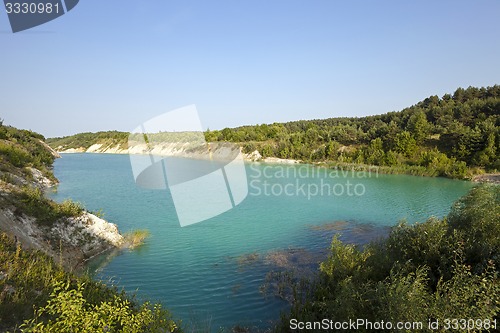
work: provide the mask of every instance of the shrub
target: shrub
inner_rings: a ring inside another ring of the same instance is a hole
[[[158,304],[152,306],[147,302],[138,307],[134,307],[130,301],[115,295],[111,301],[104,301],[98,304],[89,304],[84,297],[84,284],[79,283],[76,288],[71,288],[69,283],[55,282],[54,288],[46,305],[36,310],[34,319],[26,320],[21,327],[21,331],[26,333],[70,332],[80,333],[93,332],[126,332],[130,333],[157,332],[173,332],[177,330],[177,325],[171,318],[170,314]]]
[[[70,200],[66,200],[62,203],[57,203],[45,197],[42,191],[38,188],[27,186],[21,189],[17,194],[18,199],[15,203],[17,206],[17,213],[21,212],[31,216],[35,217],[40,224],[49,226],[59,219],[65,217],[75,217],[80,215],[83,213],[83,209],[81,205]]]
[[[133,231],[128,233],[124,235],[125,241],[125,242],[129,248],[135,248],[140,246],[143,245],[146,238],[149,237],[150,233],[148,230],[135,230]]]
[[[499,259],[500,255],[500,186],[484,186],[476,187],[467,195],[456,202],[447,218],[441,219],[432,218],[424,223],[412,225],[401,223],[392,230],[388,238],[371,244],[362,249],[341,243],[336,236],[333,240],[328,259],[321,264],[319,278],[303,287],[296,285],[289,288],[293,290],[297,288],[312,289],[304,299],[293,299],[290,312],[282,315],[281,320],[275,328],[275,332],[289,332],[289,319],[294,318],[300,321],[319,321],[326,317],[339,322],[359,318],[364,318],[373,321],[389,321],[394,323],[399,321],[422,322],[424,331],[432,331],[426,327],[429,321],[438,320],[442,323],[448,318],[468,318],[499,321],[500,301]],[[357,331],[373,331],[364,327]]]

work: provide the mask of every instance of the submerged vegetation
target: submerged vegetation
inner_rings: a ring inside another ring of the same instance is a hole
[[[461,318],[473,319],[474,323],[468,321],[469,331],[494,331],[493,324],[496,319],[497,329],[500,321],[500,186],[484,185],[474,189],[454,204],[449,215],[442,219],[431,218],[422,224],[409,225],[402,223],[393,228],[388,238],[368,245],[363,248],[344,244],[335,237],[332,241],[329,258],[320,265],[319,279],[312,281],[296,280],[289,275],[281,275],[279,282],[292,287],[291,311],[283,316],[275,332],[290,332],[292,319],[312,325],[328,318],[341,322],[362,318],[370,322],[412,322],[424,323],[420,331],[445,331],[446,319]],[[373,331],[367,325],[346,331]],[[428,323],[441,323],[438,330],[429,330]],[[399,331],[395,328],[388,331]]]

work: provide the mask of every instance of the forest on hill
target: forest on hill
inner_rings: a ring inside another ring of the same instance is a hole
[[[328,161],[344,163],[366,164],[392,168],[396,172],[433,176],[445,176],[455,178],[466,178],[472,173],[487,171],[494,172],[500,170],[500,85],[483,88],[470,87],[466,89],[459,88],[452,94],[446,94],[441,97],[431,96],[416,104],[401,111],[372,116],[356,118],[333,118],[321,120],[306,120],[223,129],[205,132],[207,141],[227,141],[240,143],[247,153],[258,150],[263,157],[274,157],[303,160],[307,162]]]

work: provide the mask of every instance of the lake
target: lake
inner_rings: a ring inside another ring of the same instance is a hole
[[[469,182],[445,179],[394,175],[379,175],[374,171],[361,173],[350,170],[338,171],[324,169],[308,165],[274,165],[254,163],[245,165],[248,181],[248,195],[240,204],[224,213],[197,224],[181,228],[170,190],[155,190],[138,187],[135,183],[128,155],[96,154],[65,154],[54,162],[54,173],[61,183],[51,197],[58,201],[70,198],[81,203],[90,211],[102,211],[106,220],[117,224],[122,233],[136,229],[149,229],[151,236],[141,248],[99,260],[94,264],[96,277],[135,293],[138,297],[160,302],[194,331],[198,329],[216,332],[221,327],[239,326],[268,328],[287,306],[285,301],[262,291],[268,272],[292,269],[302,272],[314,271],[318,263],[325,255],[334,234],[340,234],[343,241],[362,244],[387,234],[388,228],[404,218],[410,223],[424,221],[431,216],[443,217],[448,213],[453,202],[474,186]]]

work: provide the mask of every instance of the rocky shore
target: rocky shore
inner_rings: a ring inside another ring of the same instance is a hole
[[[28,186],[34,188],[45,189],[54,185],[57,181],[45,177],[40,170],[33,168],[26,168],[31,172],[32,177],[22,177],[18,175],[14,184],[0,179],[0,230],[8,235],[24,248],[39,250],[49,255],[57,262],[69,269],[76,269],[81,267],[90,259],[104,252],[123,247],[125,243],[124,238],[119,232],[117,226],[102,219],[84,210],[79,216],[59,218],[49,225],[39,223],[36,218],[16,209],[19,204],[16,195],[22,187]],[[13,174],[3,172],[1,176],[14,178]]]
[[[475,182],[485,183],[500,184],[500,173],[495,173],[491,174],[484,174],[475,176],[472,180]]]

